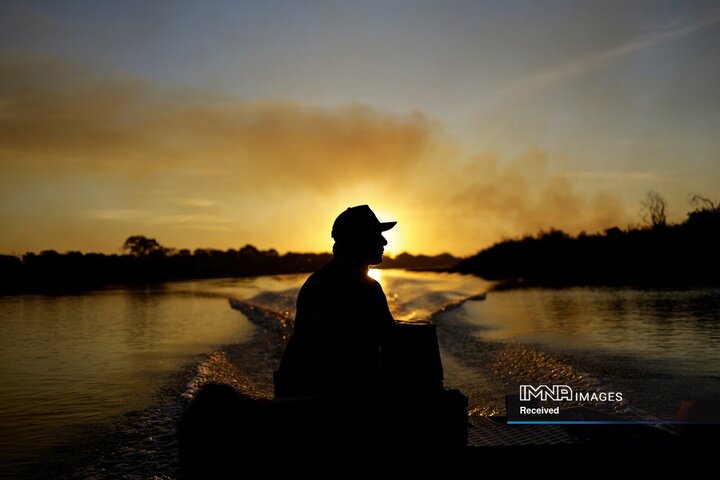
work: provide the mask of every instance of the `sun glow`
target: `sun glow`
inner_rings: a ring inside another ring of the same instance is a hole
[[[401,233],[399,230],[399,226],[395,226],[393,229],[383,232],[383,236],[387,240],[388,244],[384,247],[385,253],[390,255],[394,257],[395,256],[403,251],[403,248],[401,238]]]
[[[382,272],[380,269],[374,268],[369,268],[368,271],[368,276],[381,283],[382,276]]]
[[[385,210],[378,210],[375,212],[380,222],[393,221],[398,221],[398,224],[391,229],[381,233],[388,243],[384,248],[386,254],[394,257],[395,256],[403,251],[402,232],[402,224],[401,226],[402,219],[398,219],[397,215],[392,214]]]

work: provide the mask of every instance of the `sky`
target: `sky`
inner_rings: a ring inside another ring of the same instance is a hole
[[[285,251],[330,251],[332,220],[347,207],[368,203],[382,220],[399,221],[388,234],[388,252],[470,255],[500,240],[558,227],[573,234],[641,224],[641,202],[649,190],[667,198],[671,222],[684,220],[692,193],[720,200],[720,1],[685,1],[268,1],[253,2],[3,1],[0,12],[0,254],[46,250],[117,253],[127,236],[141,234],[174,248],[238,248],[246,244]]]

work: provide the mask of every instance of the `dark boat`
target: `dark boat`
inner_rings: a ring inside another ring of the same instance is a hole
[[[202,387],[186,410],[179,428],[180,453],[184,471],[189,477],[206,476],[209,464],[218,468],[235,459],[239,453],[250,459],[272,452],[334,452],[341,455],[350,452],[382,453],[401,449],[445,451],[461,450],[466,447],[468,428],[467,398],[458,390],[444,388],[442,364],[439,351],[435,324],[428,322],[396,322],[393,342],[386,355],[386,368],[390,376],[393,389],[320,397],[289,397],[282,395],[282,379],[275,375],[275,399],[260,400],[244,394],[227,385],[210,384]],[[230,304],[267,328],[286,329],[287,325],[275,313],[234,299]]]

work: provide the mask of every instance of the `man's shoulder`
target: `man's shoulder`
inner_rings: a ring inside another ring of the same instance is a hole
[[[367,276],[364,280],[367,285],[373,290],[383,291],[381,284],[375,279],[369,276]]]
[[[318,288],[323,286],[332,281],[332,276],[334,278],[332,260],[321,267],[320,269],[313,273],[307,278],[302,287],[301,290],[310,290]]]
[[[360,276],[336,261],[332,260],[324,265],[318,270],[310,275],[302,286],[301,291],[336,289],[345,287],[350,288],[357,288],[362,284],[364,288],[382,293],[383,291],[381,284],[370,276],[364,275]]]

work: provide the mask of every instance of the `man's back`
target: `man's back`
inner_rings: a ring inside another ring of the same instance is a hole
[[[331,395],[351,390],[356,392],[376,388],[382,379],[382,348],[391,333],[394,322],[389,311],[385,295],[380,284],[366,275],[366,269],[354,267],[340,259],[336,258],[309,277],[299,293],[294,331],[282,360],[278,375],[286,386],[283,395]]]

